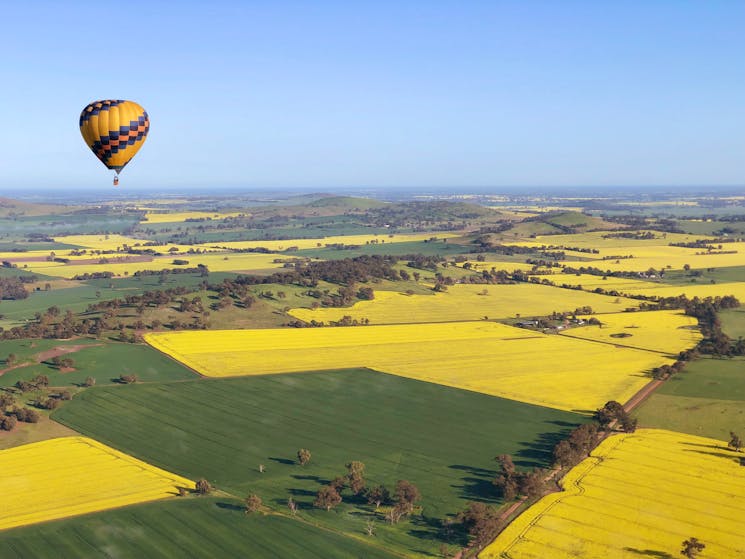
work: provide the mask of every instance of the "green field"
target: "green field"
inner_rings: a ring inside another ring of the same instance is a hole
[[[201,497],[140,505],[0,532],[0,559],[28,558],[43,559],[111,558],[154,559],[186,558],[230,558],[273,559],[277,557],[304,559],[340,559],[355,558],[388,559],[397,557],[378,546],[373,538],[369,544],[360,541],[365,535],[355,539],[317,528],[300,521],[279,516],[255,514],[246,517],[239,500]]]
[[[706,358],[689,363],[684,371],[675,375],[661,386],[653,395],[638,408],[636,414],[642,427],[655,427],[715,438],[722,440],[729,440],[729,431],[735,431],[745,436],[745,358],[721,359]]]
[[[106,340],[77,339],[72,341],[49,340],[15,340],[3,342],[1,359],[5,360],[9,352],[18,355],[19,362],[35,362],[32,364],[11,370],[0,376],[0,386],[11,386],[19,380],[29,380],[39,374],[48,375],[51,386],[59,387],[80,384],[89,376],[94,377],[97,384],[114,384],[121,374],[136,374],[142,382],[194,379],[196,374],[180,364],[146,345],[111,342]],[[38,353],[57,347],[63,347],[84,344],[89,346],[63,356],[74,359],[74,371],[61,373],[47,361],[40,363],[35,363]]]
[[[685,285],[708,284],[712,282],[719,283],[723,283],[742,282],[745,277],[745,266],[732,266],[710,269],[698,269],[687,272],[683,270],[671,270],[666,272],[660,283],[674,285]],[[694,277],[689,274],[692,272],[701,273],[702,276]]]
[[[42,251],[46,250],[50,251],[63,250],[68,250],[78,248],[78,246],[65,243],[51,241],[47,242],[24,241],[9,242],[0,242],[0,252],[20,251],[19,256],[23,255],[23,251]]]
[[[342,371],[114,387],[97,387],[87,390],[53,414],[55,419],[81,432],[152,463],[191,478],[207,477],[219,488],[241,498],[254,491],[270,506],[283,508],[291,495],[299,504],[304,514],[331,528],[358,534],[371,513],[352,502],[330,512],[311,508],[317,489],[345,471],[345,462],[358,459],[365,463],[368,483],[392,486],[399,479],[408,479],[419,487],[423,496],[423,516],[392,527],[381,521],[378,538],[399,549],[431,551],[438,546],[435,536],[440,519],[463,508],[468,500],[481,499],[498,503],[491,481],[496,473],[493,457],[501,453],[512,454],[518,467],[549,466],[552,448],[560,435],[584,419],[578,415],[359,369]],[[295,463],[298,448],[309,448],[313,456],[310,464],[302,468]],[[264,464],[267,471],[259,473],[259,465]]]
[[[20,300],[7,300],[0,302],[0,325],[6,329],[23,324],[27,320],[32,320],[37,312],[42,313],[52,306],[56,306],[65,311],[69,310],[75,313],[83,313],[89,305],[103,301],[141,294],[145,291],[161,290],[183,286],[197,290],[202,282],[220,283],[223,279],[237,277],[237,273],[217,272],[205,277],[198,273],[190,274],[169,274],[166,280],[161,284],[159,274],[136,277],[88,280],[84,281],[64,280],[65,287],[54,286],[50,291],[43,290],[44,276],[35,275],[39,279],[41,291],[31,291],[28,298]],[[27,273],[10,273],[7,275],[32,275]],[[58,278],[49,278],[59,283],[64,283]]]
[[[3,219],[0,231],[0,237],[13,238],[24,237],[42,232],[46,235],[55,236],[74,234],[113,233],[123,233],[133,227],[138,221],[137,217],[130,215],[124,215],[116,213],[97,213],[79,212],[65,215],[22,216],[12,219]]]
[[[730,338],[735,339],[741,337],[745,337],[745,306],[740,307],[735,309],[731,309],[720,312],[720,317],[722,329]],[[745,305],[745,301],[744,300],[741,304]]]

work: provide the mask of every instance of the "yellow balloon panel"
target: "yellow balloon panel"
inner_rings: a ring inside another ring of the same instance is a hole
[[[147,112],[137,103],[124,100],[99,100],[91,103],[82,110],[80,117],[80,127],[81,133],[86,143],[103,164],[119,173],[142,147],[149,130],[149,118]]]

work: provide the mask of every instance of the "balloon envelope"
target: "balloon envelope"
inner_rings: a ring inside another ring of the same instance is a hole
[[[84,108],[80,116],[80,130],[85,142],[106,167],[119,173],[129,162],[139,150],[143,144],[149,131],[149,118],[147,112],[137,103],[124,100],[99,100],[91,103]]]

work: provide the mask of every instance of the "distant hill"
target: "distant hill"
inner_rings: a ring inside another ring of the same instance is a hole
[[[2,197],[0,197],[0,218],[5,218],[25,216],[36,216],[71,213],[80,209],[79,207],[68,206],[52,204],[40,204],[18,200]]]
[[[391,204],[370,211],[368,215],[393,223],[405,219],[415,219],[421,221],[459,221],[486,218],[496,219],[501,215],[499,211],[491,208],[475,204],[463,202],[435,201],[416,201]]]
[[[552,211],[528,218],[516,224],[503,234],[512,237],[519,237],[523,238],[540,235],[579,233],[595,230],[601,230],[618,229],[620,224],[608,222],[600,218],[588,215],[575,211]]]
[[[367,198],[344,196],[329,196],[311,202],[305,205],[315,208],[333,208],[341,210],[360,211],[385,207],[389,205],[388,203],[373,199]]]

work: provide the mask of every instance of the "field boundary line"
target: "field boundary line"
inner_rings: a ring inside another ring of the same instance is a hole
[[[558,335],[584,341],[608,345],[619,348],[638,350],[661,355],[667,357],[674,358],[674,354],[667,352],[634,346],[601,340],[590,339],[562,332],[562,333]]]

